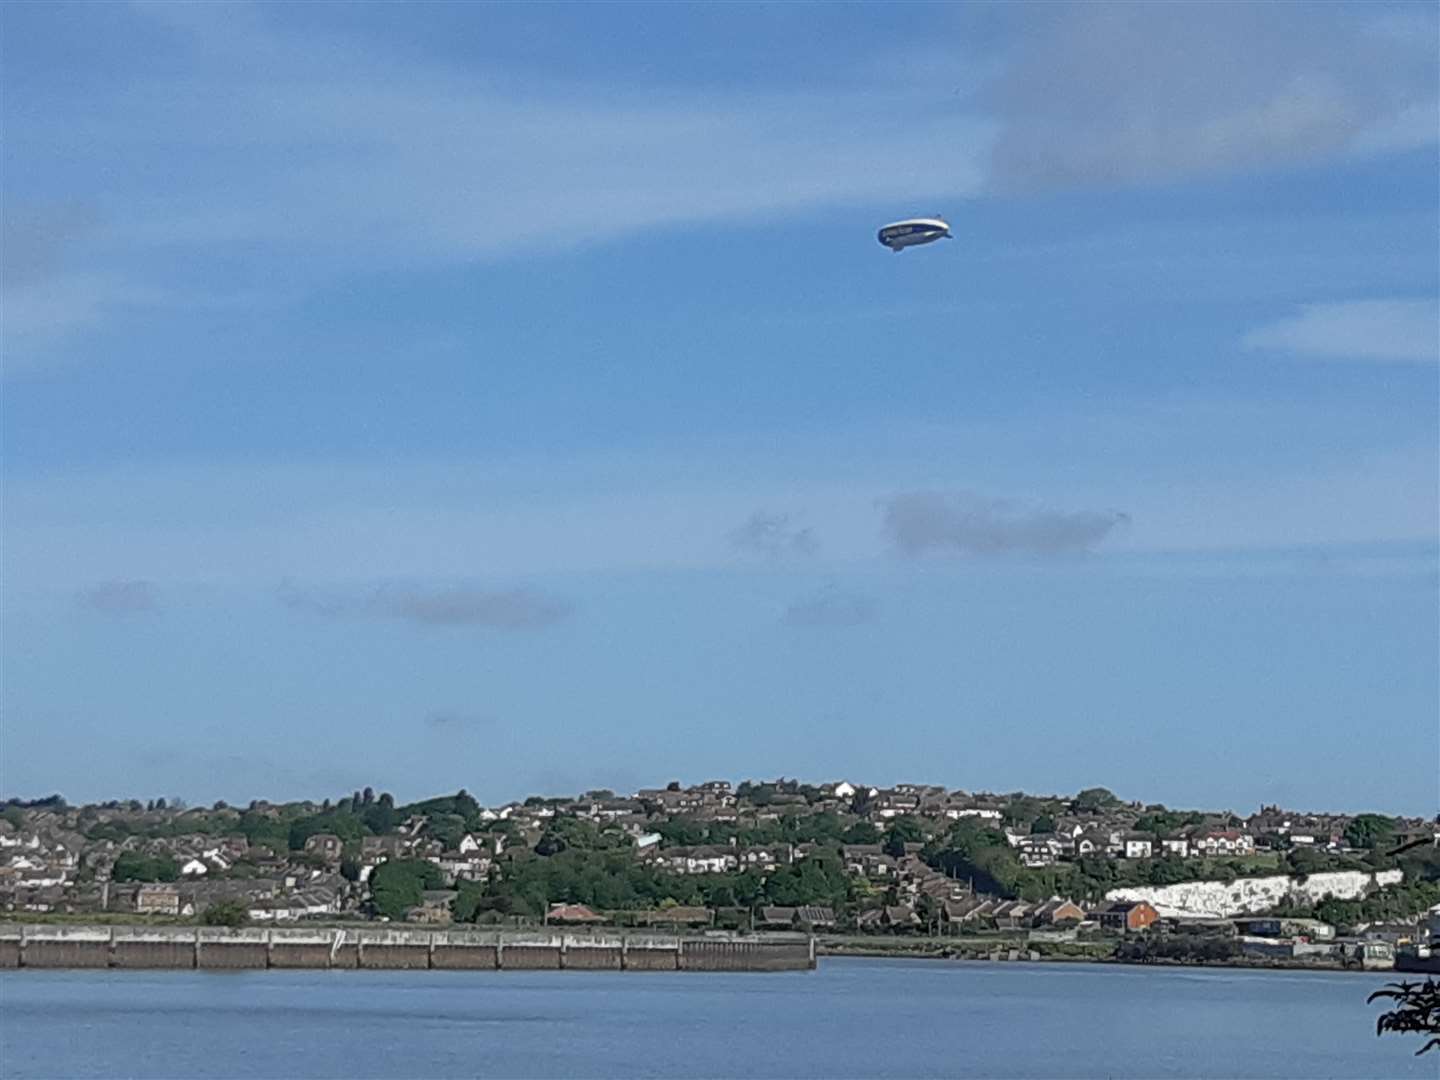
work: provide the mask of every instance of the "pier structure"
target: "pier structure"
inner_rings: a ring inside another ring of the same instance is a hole
[[[0,969],[87,968],[146,969],[297,969],[677,971],[721,972],[810,970],[816,966],[814,937],[798,933],[685,935],[503,930],[431,930],[372,927],[325,927],[249,928],[0,924]]]

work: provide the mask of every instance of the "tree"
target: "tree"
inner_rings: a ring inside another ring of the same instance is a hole
[[[438,867],[426,860],[390,860],[377,867],[370,877],[372,900],[376,911],[392,919],[401,918],[407,910],[420,904],[425,889],[442,887],[443,879]]]
[[[127,851],[118,856],[112,868],[112,880],[119,882],[173,882],[179,878],[179,868],[174,859],[167,856],[146,856],[140,853]]]
[[[208,906],[201,915],[201,920],[204,925],[211,926],[240,927],[246,925],[250,920],[248,908],[241,900],[222,900]]]
[[[1395,830],[1394,820],[1382,815],[1367,813],[1358,815],[1347,825],[1344,834],[1346,841],[1350,846],[1358,848],[1375,848],[1388,843]]]
[[[1031,827],[1032,834],[1053,834],[1055,831],[1055,823],[1054,818],[1046,814],[1042,814],[1033,820]]]
[[[666,792],[677,792],[681,791],[681,785],[679,781],[671,781],[666,786]]]
[[[888,830],[888,836],[898,836],[904,843],[916,843],[925,841],[924,828],[916,818],[903,816],[895,819]]]
[[[906,851],[904,838],[893,830],[887,835],[881,849],[885,855],[895,858],[902,858]]]
[[[364,788],[362,796],[362,805],[367,806],[372,805],[375,799],[375,794],[372,788],[368,786]]]
[[[1096,787],[1082,790],[1077,795],[1074,801],[1075,808],[1079,810],[1093,811],[1103,809],[1113,805],[1119,801],[1111,791],[1103,787]]]
[[[1415,1033],[1432,1036],[1416,1051],[1417,1056],[1440,1047],[1440,982],[1428,977],[1424,983],[1404,981],[1392,984],[1368,996],[1367,1004],[1379,999],[1388,1000],[1394,1003],[1394,1008],[1377,1018],[1376,1026],[1377,1036],[1390,1032],[1399,1033]]]
[[[875,825],[866,821],[859,821],[848,827],[842,834],[841,839],[844,844],[868,844],[878,842],[880,838],[880,831]]]

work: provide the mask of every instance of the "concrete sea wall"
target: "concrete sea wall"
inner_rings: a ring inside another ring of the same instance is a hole
[[[269,968],[431,970],[778,971],[811,969],[816,965],[813,938],[798,934],[676,936],[591,933],[334,928],[243,929],[162,927],[104,927],[0,924],[0,968],[263,969]]]
[[[1148,901],[1162,916],[1183,917],[1230,917],[1267,911],[1290,899],[1310,904],[1329,897],[1352,899],[1365,895],[1371,888],[1400,882],[1404,875],[1399,869],[1375,872],[1345,871],[1315,873],[1302,878],[1281,875],[1239,879],[1228,883],[1215,881],[1193,882],[1161,887],[1140,887],[1111,890],[1104,895],[1111,901]]]

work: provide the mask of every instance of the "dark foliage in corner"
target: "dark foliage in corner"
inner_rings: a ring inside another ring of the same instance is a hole
[[[1432,1036],[1415,1053],[1419,1055],[1440,1047],[1440,982],[1428,977],[1423,983],[1404,981],[1390,984],[1369,996],[1367,1004],[1381,998],[1394,1002],[1394,1007],[1376,1020],[1377,1036],[1388,1032],[1428,1034]]]

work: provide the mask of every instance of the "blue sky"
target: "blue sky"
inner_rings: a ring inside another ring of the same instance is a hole
[[[1094,784],[1173,805],[1293,805],[1434,814],[1440,794],[1437,478],[1437,24],[1432,4],[1362,5],[9,5],[3,8],[4,710],[0,787],[5,794],[248,800],[388,788],[404,799],[464,787],[489,800],[723,775],[922,780],[972,789],[1070,791]],[[943,211],[956,238],[895,257],[874,242],[881,223]]]

